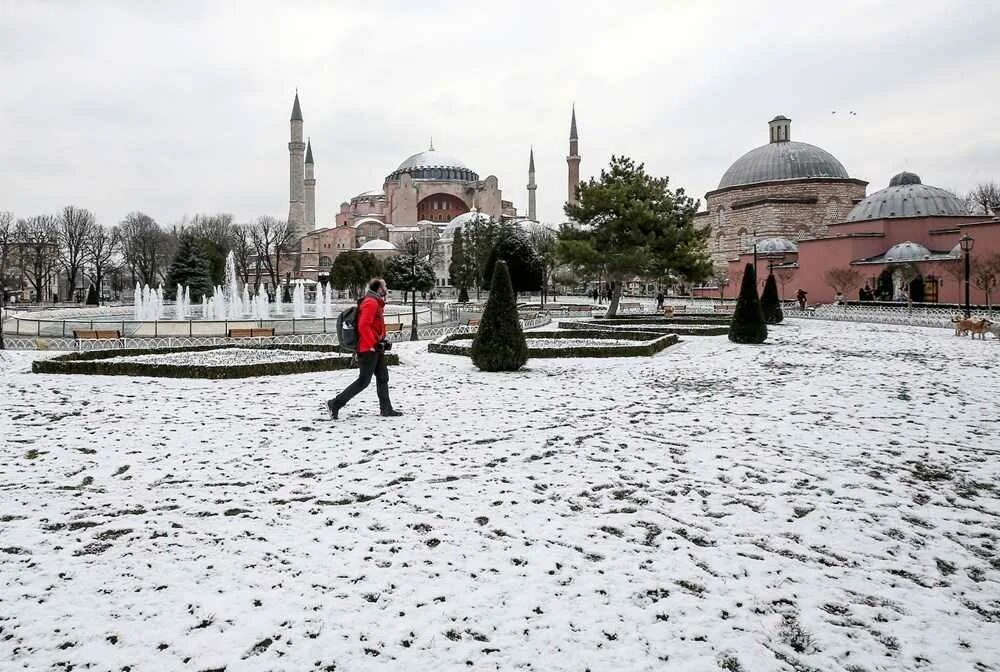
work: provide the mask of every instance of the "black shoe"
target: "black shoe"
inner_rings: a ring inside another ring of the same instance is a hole
[[[338,419],[338,415],[340,408],[336,406],[335,401],[332,399],[327,401],[327,407],[331,414],[331,419],[336,420]]]
[[[381,412],[381,416],[386,417],[398,417],[403,415],[403,413],[397,410],[391,409],[390,410]]]

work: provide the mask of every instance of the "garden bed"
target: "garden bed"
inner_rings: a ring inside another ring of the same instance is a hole
[[[337,346],[311,345],[256,345],[251,347],[213,345],[179,348],[105,350],[71,353],[53,358],[32,362],[33,373],[142,376],[156,377],[225,379],[292,374],[339,370],[355,367],[356,363],[351,355],[342,353]],[[389,365],[398,365],[398,357],[390,352],[386,356]]]
[[[675,334],[658,334],[633,331],[594,331],[585,332],[577,331],[533,331],[525,333],[530,358],[585,357],[625,357],[653,355],[679,340]],[[428,344],[428,351],[432,353],[470,356],[474,334],[453,334]]]
[[[729,330],[729,324],[715,322],[706,324],[684,323],[677,323],[669,320],[655,321],[645,321],[637,323],[622,324],[611,321],[599,321],[569,322],[559,322],[557,326],[561,329],[605,333],[609,333],[613,338],[623,331],[642,332],[652,334],[670,334],[704,336],[726,335]]]

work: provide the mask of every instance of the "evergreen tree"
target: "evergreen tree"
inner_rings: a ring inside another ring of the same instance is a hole
[[[189,287],[192,302],[200,301],[202,297],[212,294],[211,274],[209,263],[205,256],[202,248],[192,233],[185,232],[180,235],[178,247],[167,273],[165,280],[164,294],[169,298],[176,299],[176,288],[178,284]]]
[[[86,298],[85,305],[98,305],[98,295],[95,286],[92,282],[89,286]]]
[[[449,266],[449,281],[452,286],[458,288],[458,302],[465,303],[469,302],[468,287],[473,284],[472,267],[466,257],[464,241],[464,237],[460,227],[454,233],[451,258]]]
[[[496,241],[486,263],[485,276],[492,279],[495,265],[498,260],[504,261],[507,265],[512,286],[515,293],[536,291],[541,289],[544,273],[543,263],[527,237],[519,231],[511,229],[502,232]]]
[[[337,255],[332,264],[329,276],[331,285],[340,290],[348,289],[352,296],[361,297],[369,280],[382,274],[382,265],[374,255],[366,251],[354,250],[347,250]]]
[[[711,263],[706,247],[708,229],[695,224],[694,219],[699,203],[686,195],[683,189],[670,190],[668,178],[657,178],[647,174],[643,166],[626,157],[612,156],[610,168],[602,171],[599,179],[579,184],[579,203],[565,205],[565,214],[579,226],[562,226],[557,247],[558,257],[583,276],[604,277],[611,286],[612,296],[607,315],[612,318],[616,314],[624,283],[635,276],[651,278],[678,276],[690,282],[699,282],[711,273]]]
[[[477,334],[472,345],[472,360],[476,367],[485,371],[516,371],[528,361],[528,350],[524,334],[520,325],[515,297],[506,263],[496,262],[491,284],[492,289],[486,303]]]
[[[747,264],[743,276],[740,290],[734,314],[730,325],[729,340],[736,343],[763,343],[767,337],[767,329],[756,287],[756,274],[752,264]]]
[[[383,265],[384,278],[389,288],[393,289],[426,293],[433,289],[436,284],[436,276],[432,264],[426,259],[417,258],[416,260],[408,254],[402,254],[390,258]]]
[[[783,313],[778,295],[777,284],[773,273],[769,273],[761,297],[761,308],[766,324],[777,324],[783,321]]]

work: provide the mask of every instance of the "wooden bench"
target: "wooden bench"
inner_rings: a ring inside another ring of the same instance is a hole
[[[467,321],[467,326],[470,327],[478,327],[480,323],[480,319],[471,319]]]
[[[385,327],[387,334],[395,332],[401,332],[403,327],[402,323],[393,323],[389,324],[386,324]]]
[[[272,337],[274,336],[274,328],[237,328],[228,330],[228,338],[249,338]]]
[[[717,304],[713,306],[713,311],[716,313],[732,313],[735,307],[735,304],[731,305],[721,305]]]
[[[73,337],[76,342],[77,349],[80,347],[80,342],[86,340],[113,340],[120,344],[124,345],[124,340],[122,337],[120,330],[73,330]]]
[[[663,310],[664,316],[671,317],[677,314],[685,314],[687,311],[687,305],[666,305]]]
[[[622,310],[640,310],[642,306],[642,303],[632,302],[624,302],[619,304],[619,308]]]

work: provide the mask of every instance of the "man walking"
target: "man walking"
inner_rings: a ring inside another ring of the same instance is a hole
[[[327,405],[333,419],[338,419],[339,411],[355,396],[366,388],[374,374],[381,415],[389,417],[401,416],[402,413],[393,409],[389,396],[388,375],[385,352],[391,348],[391,343],[386,340],[386,330],[384,322],[384,310],[387,294],[387,288],[385,282],[381,277],[370,280],[367,291],[358,307],[356,325],[358,340],[358,352],[359,374],[357,379],[335,398],[328,400]]]

